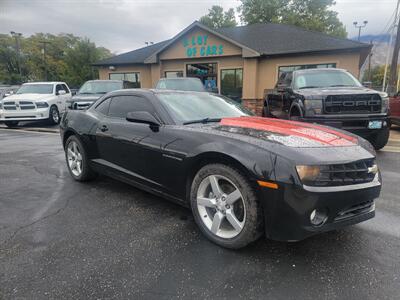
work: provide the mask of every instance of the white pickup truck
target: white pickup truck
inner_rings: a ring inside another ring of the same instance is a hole
[[[0,105],[0,122],[4,122],[9,127],[16,127],[20,121],[48,120],[52,124],[58,124],[60,121],[60,115],[66,111],[66,101],[71,99],[71,93],[69,88],[65,82],[35,82],[33,83],[24,83],[16,93],[1,100]]]

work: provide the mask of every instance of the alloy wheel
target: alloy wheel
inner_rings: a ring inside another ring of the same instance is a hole
[[[74,141],[71,141],[68,145],[67,149],[67,153],[68,165],[70,169],[73,174],[74,175],[78,177],[82,174],[82,155],[79,148],[78,144]]]
[[[53,121],[54,123],[58,124],[59,120],[59,113],[57,109],[55,108],[53,108],[51,112]]]
[[[207,228],[215,235],[219,237],[228,239],[236,237],[243,229],[246,219],[246,212],[243,197],[239,189],[232,181],[225,177],[220,175],[210,175],[203,179],[199,186],[197,193],[197,208],[202,221]]]

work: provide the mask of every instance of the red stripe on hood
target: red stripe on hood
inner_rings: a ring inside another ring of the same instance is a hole
[[[291,121],[270,118],[254,117],[245,117],[225,118],[221,119],[220,125],[248,128],[276,133],[289,136],[295,136],[315,141],[325,145],[340,146],[348,146],[357,144],[357,138],[344,134],[335,130],[313,124]]]

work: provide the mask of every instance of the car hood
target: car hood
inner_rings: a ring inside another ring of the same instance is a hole
[[[11,95],[1,100],[14,101],[34,101],[32,102],[41,101],[45,101],[50,99],[54,97],[54,95],[50,94],[13,94],[15,95]]]
[[[384,97],[388,95],[385,93],[363,87],[332,87],[330,88],[318,88],[302,89],[298,89],[294,91],[294,92],[303,96],[307,98],[322,98],[329,95],[346,95],[369,94],[378,94]]]
[[[78,94],[74,96],[73,96],[71,100],[69,100],[69,102],[73,102],[84,101],[93,102],[95,101],[104,95],[105,94]]]
[[[235,140],[261,148],[277,155],[285,157],[290,160],[307,163],[331,163],[351,161],[362,159],[371,158],[375,157],[375,151],[368,142],[357,136],[347,132],[320,125],[269,118],[253,117],[237,117],[233,118],[224,118],[218,123],[188,126],[183,126],[187,130],[205,132],[209,134],[217,135],[228,139]],[[231,145],[238,145],[234,141]],[[242,151],[247,151],[245,146]]]

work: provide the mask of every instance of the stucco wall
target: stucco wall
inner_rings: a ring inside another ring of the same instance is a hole
[[[140,72],[140,76],[141,86],[143,88],[148,88],[152,87],[152,78],[151,65],[146,65],[142,64],[144,65],[119,66],[115,66],[115,70],[111,71],[108,67],[106,68],[100,68],[99,71],[99,79],[108,80],[109,78],[109,74],[116,73]]]

